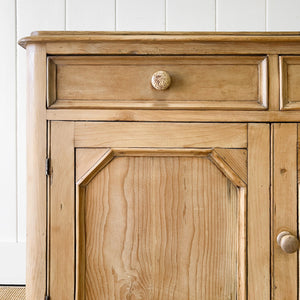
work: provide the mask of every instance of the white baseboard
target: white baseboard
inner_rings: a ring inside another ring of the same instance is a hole
[[[0,242],[0,284],[16,285],[17,284],[25,284],[25,280],[26,250],[26,243],[4,242]]]

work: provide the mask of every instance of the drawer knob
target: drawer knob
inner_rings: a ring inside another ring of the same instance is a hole
[[[289,232],[287,231],[283,231],[279,233],[277,237],[277,242],[278,244],[284,252],[288,253],[292,253],[296,252],[299,248],[299,242],[297,238]]]
[[[152,75],[151,82],[152,86],[157,90],[165,90],[170,86],[171,82],[171,77],[168,72],[164,71],[157,71]]]

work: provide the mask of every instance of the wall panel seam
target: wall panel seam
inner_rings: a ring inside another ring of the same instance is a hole
[[[218,31],[218,0],[215,0],[215,31]]]
[[[18,221],[19,215],[18,211],[19,209],[19,205],[18,178],[18,127],[18,93],[17,88],[18,82],[17,78],[18,64],[17,43],[16,41],[14,46],[15,50],[15,96],[14,94],[15,100],[14,98],[15,106],[15,147],[16,145],[15,154],[15,190],[16,212],[16,242],[19,242],[19,219]],[[17,18],[18,14],[17,5],[17,0],[14,1],[15,5],[14,17],[15,29],[15,40],[17,37],[17,33],[18,23]]]
[[[265,31],[268,31],[268,20],[269,16],[268,11],[269,5],[268,0],[265,0]]]

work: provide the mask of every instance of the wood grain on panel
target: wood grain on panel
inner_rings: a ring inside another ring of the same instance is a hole
[[[239,216],[238,217],[239,195],[238,190],[220,171],[217,167],[204,157],[117,157],[96,175],[85,188],[85,196],[78,201],[85,201],[85,290],[85,299],[152,299],[170,298],[174,299],[235,299],[237,294],[238,246],[237,240]]]
[[[248,253],[248,299],[262,299],[266,300],[270,299],[270,129],[268,124],[248,124],[248,210],[248,245],[247,249]]]
[[[56,95],[56,100],[49,99],[48,102],[52,108],[135,108],[166,109],[170,108],[201,109],[265,109],[267,105],[267,61],[264,56],[242,57],[203,56],[193,57],[184,57],[180,56],[170,57],[111,57],[92,56],[88,57],[49,57],[49,80],[56,81],[48,84],[53,90],[49,95]],[[152,75],[159,70],[167,71],[170,75],[172,80],[170,87],[164,91],[157,91],[150,84]],[[56,75],[50,74],[56,71]]]
[[[300,110],[300,56],[281,56],[280,59],[280,102],[282,110]]]
[[[214,150],[227,164],[242,180],[243,182],[247,184],[247,150],[245,149],[233,149],[219,148]]]
[[[45,105],[39,100],[45,99],[46,93],[46,52],[43,46],[30,45],[27,49],[28,61],[28,92],[27,96],[28,100],[27,111],[27,204],[27,218],[26,263],[26,275],[27,291],[26,296],[28,300],[37,299],[43,299],[46,292],[46,214],[47,209],[45,165],[46,153],[46,112]]]
[[[98,1],[90,0],[80,1],[82,0],[66,0],[66,30],[115,30],[115,1],[105,0]]]
[[[162,121],[167,122],[299,122],[300,118],[300,111],[230,111],[230,113],[224,113],[224,111],[216,110],[202,110],[151,110],[119,110],[109,109],[105,110],[97,109],[54,109],[52,110],[47,110],[46,114],[48,120],[74,120],[83,121],[87,120],[94,121],[143,121],[154,121],[158,122]]]
[[[76,181],[77,181],[94,166],[101,157],[107,152],[108,148],[93,148],[87,149],[77,148],[76,151]]]
[[[283,252],[281,248],[277,245],[276,240],[277,235],[282,231],[286,230],[297,236],[297,148],[297,124],[273,124],[273,149],[273,160],[274,167],[273,182],[273,234],[272,238],[274,259],[273,257],[273,291],[274,299],[282,299],[297,300],[297,253],[289,254]]]
[[[247,148],[247,125],[235,123],[228,124],[208,123],[210,124],[200,123],[176,123],[139,123],[119,122],[115,123],[111,122],[76,122],[75,127],[75,146],[78,147],[169,147],[183,148],[214,147]]]
[[[280,106],[280,93],[279,72],[279,56],[277,55],[269,55],[268,60],[268,70],[269,74],[268,78],[269,86],[268,94],[269,94],[268,100],[269,104],[269,110],[271,110],[278,111]]]
[[[75,255],[74,251],[75,235],[74,231],[75,227],[74,219],[75,213],[74,182],[74,122],[51,122],[51,169],[53,170],[51,175],[50,198],[50,218],[49,222],[50,228],[50,285],[50,294],[52,299],[74,299],[74,283]]]

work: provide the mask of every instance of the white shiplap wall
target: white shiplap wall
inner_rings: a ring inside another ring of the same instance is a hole
[[[0,53],[2,60],[0,71],[1,108],[0,113],[0,133],[1,137],[0,160],[1,171],[0,176],[0,284],[20,284],[25,283],[26,197],[26,62],[25,51],[16,44],[17,39],[27,35],[36,30],[57,30],[142,31],[278,31],[300,31],[300,0],[154,0],[150,1],[142,0],[16,0],[0,0],[0,27],[2,42]]]

